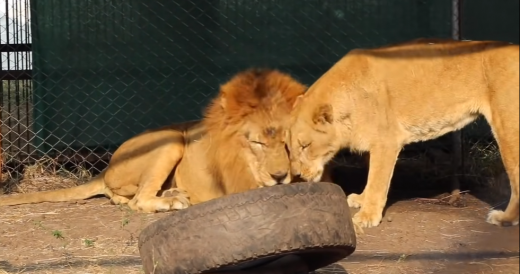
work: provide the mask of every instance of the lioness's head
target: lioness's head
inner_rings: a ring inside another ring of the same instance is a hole
[[[229,153],[226,161],[238,168],[245,163],[254,179],[259,186],[271,186],[277,184],[286,184],[291,182],[290,163],[285,141],[287,136],[291,109],[297,97],[305,91],[306,87],[288,75],[275,70],[266,70],[252,69],[237,74],[229,81],[221,86],[219,95],[212,103],[206,113],[205,122],[208,132],[214,136],[219,135],[222,141],[236,147],[236,151],[225,151],[221,153]]]
[[[307,96],[301,96],[297,98],[291,117],[291,124],[289,128],[288,141],[287,141],[291,159],[291,172],[294,176],[298,176],[305,181],[318,182],[322,177],[324,166],[335,154],[339,148],[339,141],[333,124],[334,120],[332,108],[331,104],[325,104],[319,103],[319,99],[307,98]]]

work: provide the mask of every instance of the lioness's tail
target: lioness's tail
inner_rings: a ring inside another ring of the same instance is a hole
[[[105,186],[103,178],[103,172],[90,181],[84,184],[70,188],[57,190],[21,194],[5,196],[0,196],[0,206],[14,205],[47,202],[60,202],[86,199],[98,195],[105,194]]]

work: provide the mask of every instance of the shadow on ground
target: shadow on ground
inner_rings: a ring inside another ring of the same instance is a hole
[[[448,165],[441,166],[430,163],[425,163],[423,158],[421,161],[406,159],[397,162],[394,171],[388,196],[387,207],[392,206],[395,202],[417,198],[429,198],[445,196],[449,194],[451,190],[451,185],[453,176],[450,174]],[[459,176],[459,180],[461,184],[461,190],[464,194],[468,193],[491,206],[499,205],[499,208],[505,208],[509,200],[509,196],[503,194],[503,188],[510,188],[508,183],[500,185],[501,189],[493,189],[488,186],[476,181],[473,175],[468,173],[463,176]],[[367,181],[369,169],[363,165],[356,166],[338,166],[333,169],[332,174],[333,181],[341,187],[347,195],[353,193],[362,193]],[[507,182],[507,176],[504,172],[505,178]]]
[[[43,263],[28,264],[22,267],[13,266],[8,261],[0,261],[0,269],[10,273],[30,272],[35,270],[44,271],[51,271],[55,269],[70,268],[82,268],[86,266],[91,266],[93,263],[98,266],[121,266],[125,267],[132,266],[141,266],[141,261],[139,257],[132,257],[130,258],[114,258],[98,259],[94,261],[71,258],[68,260],[62,260],[53,262]],[[406,258],[407,261],[420,261],[424,262],[431,261],[435,261],[470,262],[476,260],[510,258],[514,256],[518,256],[518,252],[475,251],[477,252],[458,253],[430,252],[419,254],[415,254]],[[318,274],[348,273],[343,266],[336,263],[314,272]],[[360,263],[367,261],[373,261],[373,255],[355,254],[348,258],[348,260]],[[385,254],[385,258],[398,260],[403,255],[400,253]]]

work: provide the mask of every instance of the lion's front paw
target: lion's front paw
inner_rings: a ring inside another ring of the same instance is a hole
[[[363,196],[359,194],[349,194],[347,198],[347,202],[349,206],[350,207],[354,208],[358,208],[362,207],[363,201]]]
[[[187,196],[179,194],[174,196],[166,197],[156,197],[145,199],[133,200],[128,204],[130,208],[136,211],[146,213],[161,212],[165,212],[175,210],[179,210],[184,209],[190,206],[189,198]]]
[[[188,208],[191,204],[189,200],[189,197],[183,195],[179,195],[175,197],[173,197],[172,208],[176,210],[179,210]]]
[[[353,220],[354,225],[362,228],[366,228],[375,227],[379,225],[382,219],[382,212],[380,213],[375,211],[371,211],[365,210],[362,208],[359,212],[354,215]]]
[[[188,208],[190,204],[188,197],[184,195],[175,195],[177,196],[159,198],[160,202],[156,204],[156,211],[159,212],[165,212],[173,210],[180,210]]]
[[[179,188],[170,188],[170,189],[163,191],[160,197],[175,197],[180,195],[185,197],[188,198],[189,198],[188,192],[184,190]]]

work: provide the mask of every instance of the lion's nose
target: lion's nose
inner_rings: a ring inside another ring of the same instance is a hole
[[[287,177],[288,173],[289,172],[279,171],[281,172],[277,172],[273,174],[270,174],[273,179],[278,183],[280,183]]]

